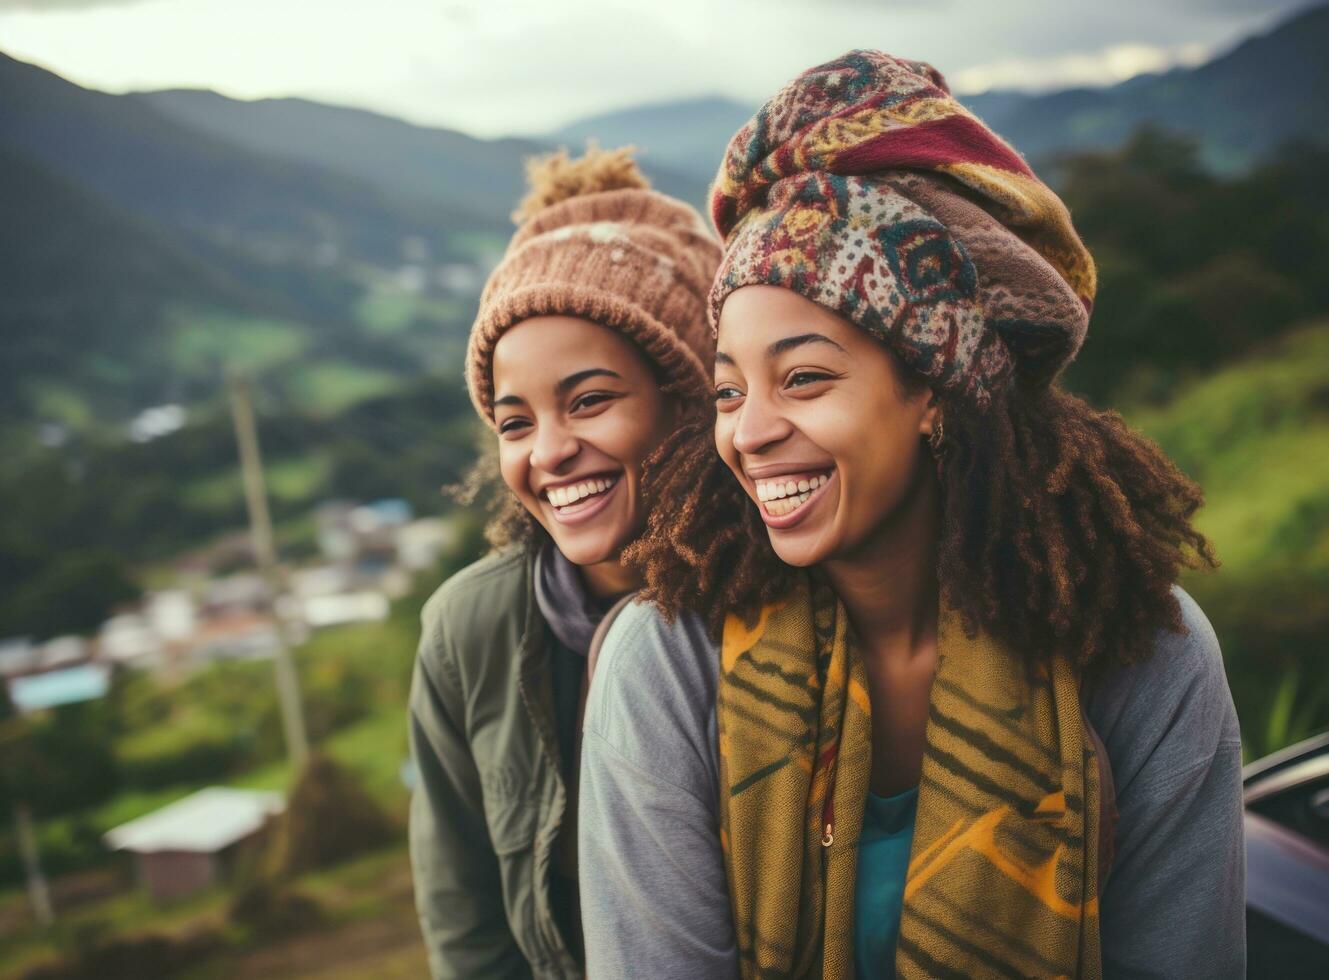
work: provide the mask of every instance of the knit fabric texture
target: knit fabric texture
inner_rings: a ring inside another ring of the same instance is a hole
[[[620,331],[634,341],[656,368],[667,390],[702,397],[709,391],[714,342],[706,323],[706,299],[720,255],[719,245],[696,210],[682,202],[648,189],[634,187],[579,194],[540,209],[519,227],[485,287],[469,342],[465,374],[471,398],[480,416],[493,426],[492,358],[495,346],[504,332],[525,319],[548,315],[577,316]]]
[[[726,253],[709,299],[713,325],[728,294],[745,285],[768,284],[789,288],[849,319],[893,348],[906,363],[940,389],[959,392],[982,403],[1015,372],[1033,384],[1049,383],[1076,354],[1085,337],[1096,284],[1095,268],[1062,203],[1017,153],[951,96],[943,76],[929,65],[858,49],[800,75],[766,104],[731,140],[711,193],[712,220],[726,241]]]

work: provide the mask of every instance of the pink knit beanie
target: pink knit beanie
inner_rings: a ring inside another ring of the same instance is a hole
[[[481,417],[493,425],[492,359],[495,346],[505,331],[525,319],[545,315],[576,315],[620,331],[633,340],[657,369],[667,389],[684,394],[707,397],[715,347],[706,319],[706,300],[720,256],[720,246],[695,208],[652,190],[626,149],[603,151],[592,148],[581,160],[571,160],[562,152],[533,162],[528,171],[532,190],[513,217],[520,222],[504,256],[486,283],[468,345],[466,377],[472,400]]]

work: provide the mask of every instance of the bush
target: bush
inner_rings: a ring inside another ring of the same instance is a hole
[[[317,741],[331,733],[364,717],[370,711],[376,690],[382,679],[369,663],[358,662],[350,658],[316,658],[302,657],[300,663],[300,677],[306,724],[310,738]]]
[[[151,935],[118,939],[97,943],[58,962],[29,970],[24,980],[109,980],[172,976],[196,965],[222,948],[226,944],[220,933],[213,930],[204,930],[182,937]]]
[[[315,755],[310,758],[293,791],[286,809],[277,823],[271,845],[263,863],[262,876],[271,880],[288,880],[309,871],[337,864],[351,857],[380,847],[398,836],[401,831],[346,770],[325,756]]]
[[[126,788],[146,790],[221,780],[237,771],[252,754],[253,738],[233,722],[210,715],[196,713],[183,723],[141,732],[122,739],[117,746],[117,762],[122,785]]]
[[[316,901],[282,883],[261,877],[254,877],[239,887],[229,907],[229,920],[247,929],[256,938],[269,939],[292,934],[314,927],[323,921],[322,909]]]

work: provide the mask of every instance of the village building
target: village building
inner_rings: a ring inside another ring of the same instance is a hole
[[[226,877],[244,843],[255,838],[285,806],[281,793],[211,786],[107,832],[103,839],[110,849],[133,853],[138,880],[157,901],[168,901],[203,889]]]
[[[100,631],[97,645],[101,657],[118,663],[140,667],[159,667],[165,663],[165,647],[161,638],[151,627],[146,617],[138,613],[123,613],[112,617],[105,622]]]
[[[38,667],[41,656],[41,649],[28,637],[16,637],[0,640],[0,675],[11,676],[28,672]]]
[[[111,667],[103,663],[85,663],[72,666],[8,678],[7,686],[9,700],[19,712],[28,713],[105,696],[110,687]]]
[[[84,662],[90,658],[91,647],[85,638],[75,635],[67,635],[50,639],[41,646],[39,662],[40,670],[50,670],[60,667],[65,667]]]

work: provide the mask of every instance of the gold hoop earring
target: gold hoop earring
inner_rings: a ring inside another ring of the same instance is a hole
[[[946,448],[943,421],[939,414],[932,429],[927,438],[929,448],[936,461],[940,462],[945,453]]]

